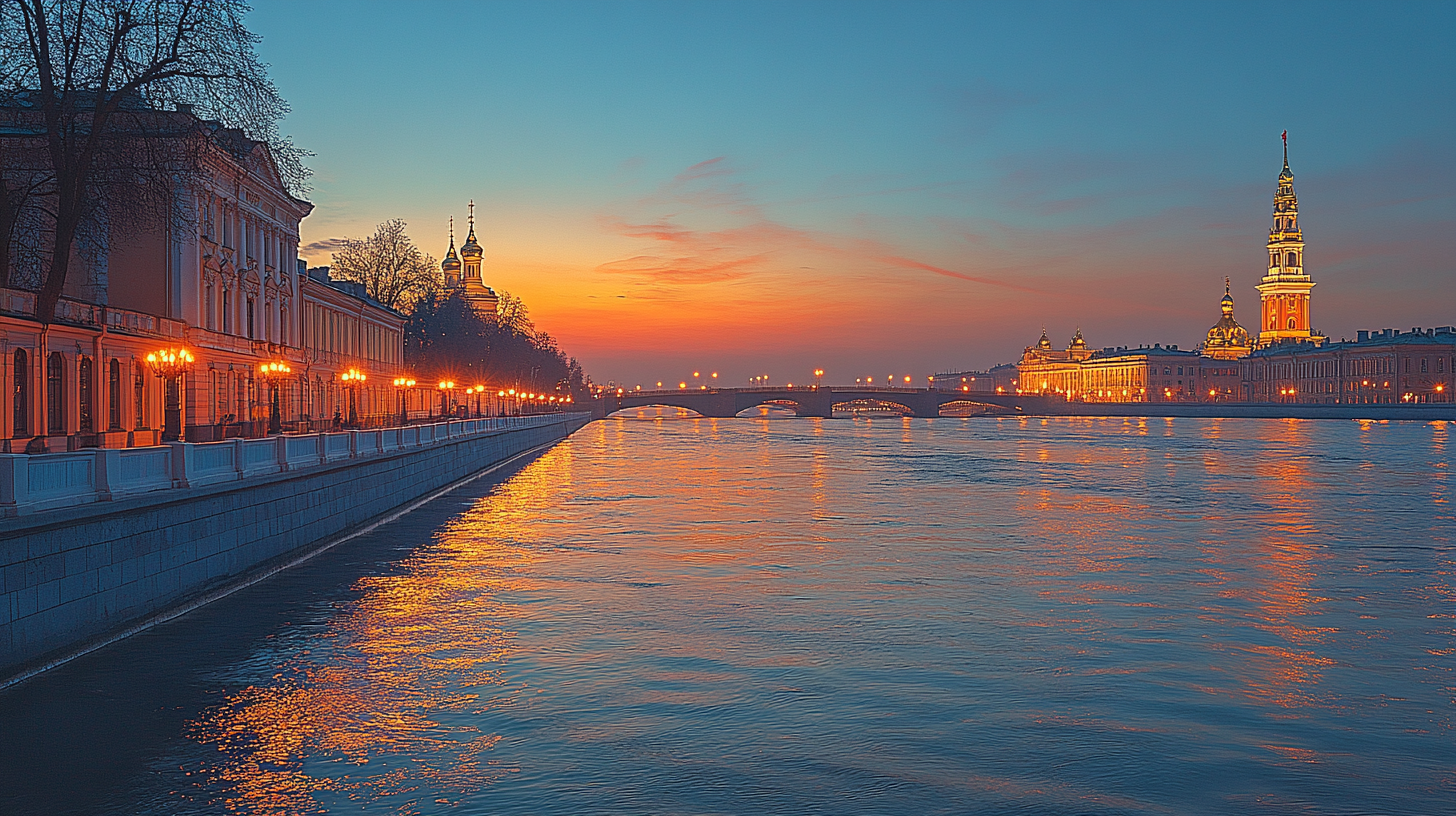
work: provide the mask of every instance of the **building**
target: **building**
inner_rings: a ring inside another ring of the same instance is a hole
[[[99,213],[90,239],[78,246],[54,320],[43,324],[34,318],[36,294],[25,283],[23,263],[11,275],[20,284],[0,289],[0,443],[7,452],[44,452],[92,446],[120,447],[158,444],[167,414],[176,417],[170,429],[193,441],[265,433],[275,392],[283,424],[307,424],[331,415],[329,397],[318,399],[320,382],[326,394],[338,391],[338,371],[353,366],[382,387],[391,381],[402,357],[398,315],[375,304],[360,305],[335,287],[326,292],[310,281],[297,260],[300,224],[313,205],[290,194],[266,145],[218,123],[197,118],[186,107],[164,112],[142,106],[132,111],[133,119],[154,120],[200,146],[187,154],[195,164],[169,195],[170,219],[154,227],[116,227],[120,219]],[[313,339],[322,306],[363,318],[354,335],[348,322],[326,353]],[[187,349],[193,361],[181,377],[164,384],[146,358],[164,349]],[[0,104],[12,132],[24,133],[33,114],[24,100]],[[261,364],[277,363],[275,379],[265,379]],[[12,244],[12,261],[24,261]]]
[[[1207,333],[1204,343],[1195,350],[1209,358],[1226,361],[1236,360],[1246,356],[1252,351],[1252,342],[1248,332],[1234,319],[1234,300],[1231,295],[1229,278],[1225,278],[1225,293],[1221,301],[1222,315],[1218,321]]]
[[[1417,403],[1450,403],[1454,389],[1453,372],[1456,368],[1456,327],[1442,327],[1401,332],[1391,329],[1358,332],[1356,341],[1282,344],[1258,350],[1241,362],[1245,399],[1252,402],[1275,402],[1332,404]]]
[[[1139,348],[1113,347],[1090,351],[1079,329],[1066,350],[1054,350],[1044,330],[1037,344],[1026,348],[1017,369],[1019,382],[1017,393],[1061,396],[1069,401],[1092,402],[1176,402],[1199,401],[1204,390],[1204,365],[1210,361],[1193,352],[1159,344]]]
[[[330,278],[330,267],[314,267],[301,277],[304,315],[302,346],[304,361],[297,413],[300,422],[332,424],[336,416],[343,422],[352,414],[361,422],[386,420],[398,414],[397,397],[392,380],[402,370],[404,316],[369,297],[361,283]]]
[[[467,238],[457,255],[454,241],[452,216],[450,228],[449,247],[441,266],[446,288],[458,292],[484,319],[493,320],[497,319],[499,298],[493,289],[483,284],[482,274],[483,250],[475,236],[473,209],[474,205],[472,200],[469,204],[469,230]]]
[[[1310,296],[1314,283],[1306,272],[1303,263],[1304,244],[1298,218],[1298,201],[1294,190],[1292,173],[1288,165],[1287,131],[1284,137],[1284,164],[1278,180],[1273,209],[1273,221],[1268,240],[1268,267],[1265,275],[1257,286],[1261,300],[1260,328],[1257,343],[1260,348],[1283,342],[1318,342],[1325,339],[1310,327]]]

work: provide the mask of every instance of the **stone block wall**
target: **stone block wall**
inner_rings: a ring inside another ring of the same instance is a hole
[[[540,424],[449,440],[427,446],[248,479],[54,511],[0,522],[0,682],[228,583],[287,555],[326,541],[521,452],[562,439],[586,423],[585,414],[544,416]]]

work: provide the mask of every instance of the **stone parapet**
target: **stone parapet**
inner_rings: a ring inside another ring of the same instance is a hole
[[[558,441],[590,421],[586,413],[454,422],[404,428],[146,448],[0,458],[0,491],[26,514],[0,519],[0,687],[10,678],[23,677],[169,611],[244,580],[269,565],[287,561],[518,454]]]

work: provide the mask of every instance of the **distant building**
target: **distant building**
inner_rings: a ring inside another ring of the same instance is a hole
[[[1390,328],[1377,332],[1359,331],[1355,342],[1298,343],[1277,345],[1258,350],[1241,362],[1244,396],[1247,401],[1331,404],[1414,403],[1452,403],[1453,372],[1456,368],[1456,328],[1441,327],[1400,332]]]
[[[1247,356],[1252,350],[1252,343],[1249,334],[1234,318],[1234,300],[1231,295],[1229,279],[1225,278],[1225,294],[1221,301],[1222,317],[1207,333],[1204,343],[1196,349],[1205,356],[1220,360],[1235,360]]]
[[[484,285],[482,275],[483,251],[475,236],[473,211],[474,205],[472,200],[469,205],[469,231],[465,242],[457,255],[453,232],[453,217],[451,221],[448,251],[441,265],[446,288],[458,292],[474,309],[481,316],[489,320],[495,320],[498,315],[499,298],[492,288]]]
[[[1017,393],[1060,396],[1070,401],[1093,402],[1183,402],[1200,400],[1200,387],[1205,359],[1196,353],[1162,345],[1132,349],[1121,347],[1090,351],[1079,329],[1066,350],[1054,350],[1044,330],[1037,344],[1026,349],[1017,367],[1019,383]]]
[[[1273,221],[1268,240],[1268,267],[1265,275],[1257,286],[1261,299],[1260,329],[1256,344],[1261,348],[1284,342],[1319,342],[1326,339],[1310,327],[1310,296],[1314,283],[1305,271],[1303,263],[1304,242],[1298,219],[1298,202],[1293,185],[1293,175],[1288,165],[1287,139],[1284,150],[1284,166],[1278,178],[1278,187],[1274,198]]]

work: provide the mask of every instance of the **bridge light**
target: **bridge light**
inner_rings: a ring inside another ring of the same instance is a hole
[[[684,382],[680,382],[679,387],[681,389],[685,389],[686,387],[686,383]]]
[[[694,378],[699,378],[700,376],[700,372],[696,371],[692,373]]]

